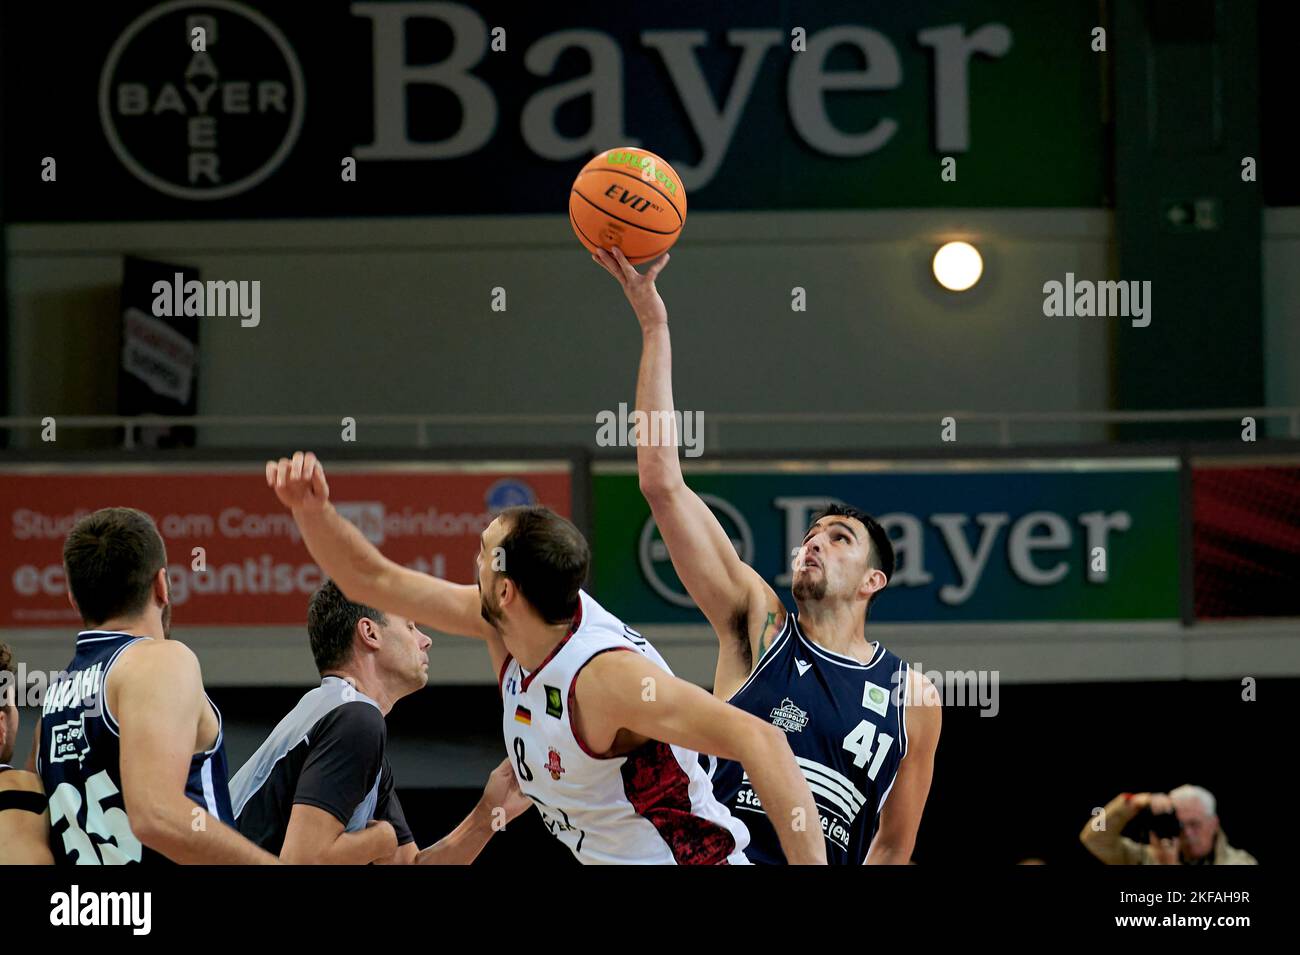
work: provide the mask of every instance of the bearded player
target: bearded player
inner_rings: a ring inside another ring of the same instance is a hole
[[[504,509],[482,533],[476,564],[477,585],[459,585],[408,569],[388,559],[331,506],[323,468],[312,454],[267,463],[267,481],[292,514],[314,559],[350,599],[451,633],[480,638],[487,644],[502,696],[505,745],[521,791],[537,806],[548,830],[586,864],[745,864],[746,827],[715,798],[697,753],[716,753],[745,766],[772,819],[775,839],[792,862],[826,863],[815,800],[780,730],[673,676],[656,650],[581,589],[590,561],[588,544],[573,524],[543,506]]]
[[[658,446],[637,445],[639,481],[679,578],[720,639],[714,695],[782,729],[816,798],[825,830],[827,857],[832,864],[907,864],[911,855],[931,780],[941,720],[937,691],[928,679],[864,634],[871,604],[894,571],[894,552],[886,532],[872,517],[850,506],[832,506],[813,522],[793,560],[793,595],[798,611],[791,615],[770,585],[741,559],[711,509],[684,482],[674,440],[661,440]],[[636,409],[666,424],[673,421],[670,342],[666,309],[654,282],[669,260],[666,255],[640,275],[617,248],[592,257],[619,281],[641,325],[643,345],[636,392]],[[755,864],[786,862],[771,823],[777,818],[753,787],[749,772],[724,756],[712,773],[715,795],[747,823],[752,837],[746,853]]]

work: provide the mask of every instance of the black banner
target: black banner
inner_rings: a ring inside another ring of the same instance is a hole
[[[122,318],[122,348],[118,392],[118,413],[125,415],[192,415],[197,411],[198,317],[184,315],[182,310],[154,307],[163,294],[169,307],[173,288],[198,279],[198,269],[128,257],[124,258],[121,300]],[[194,428],[143,428],[137,443],[158,448],[194,446]]]
[[[1086,40],[1098,14],[1090,0],[987,2],[936,0],[923,4],[864,4],[843,0],[803,4],[761,0],[742,5],[675,2],[613,5],[586,0],[543,6],[443,2],[178,0],[166,3],[119,0],[75,7],[57,3],[9,4],[3,45],[8,213],[13,221],[63,221],[513,213],[563,215],[568,190],[584,161],[608,148],[639,144],[671,162],[691,195],[691,209],[772,209],[955,206],[1095,206],[1101,203],[1104,141],[1098,63]],[[941,178],[943,157],[956,157],[961,174]]]

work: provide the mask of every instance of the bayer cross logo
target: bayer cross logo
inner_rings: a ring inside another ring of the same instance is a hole
[[[672,566],[666,545],[663,541],[652,515],[643,526],[638,545],[638,557],[640,568],[647,582],[663,599],[676,606],[694,608],[694,602],[681,584]],[[712,511],[744,562],[752,565],[754,545],[752,532],[743,514],[731,503],[715,495],[699,494],[701,498]]]
[[[192,200],[217,200],[245,192],[270,176],[291,151],[301,128],[305,92],[301,69],[295,53],[279,29],[261,13],[231,0],[176,0],[148,10],[124,29],[109,52],[100,77],[99,110],[104,133],[116,156],[135,177],[157,191],[173,197]],[[196,52],[191,46],[194,29],[203,28],[206,50]]]

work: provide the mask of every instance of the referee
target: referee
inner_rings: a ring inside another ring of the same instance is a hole
[[[398,700],[427,685],[429,638],[411,621],[351,602],[331,580],[312,596],[307,617],[311,648],[322,679],[320,686],[308,691],[231,781],[231,799],[240,833],[287,863],[367,864],[384,863],[464,864],[473,861],[495,830],[531,805],[519,792],[507,761],[493,773],[480,803],[452,834],[420,852],[404,817],[385,750],[387,714]]]

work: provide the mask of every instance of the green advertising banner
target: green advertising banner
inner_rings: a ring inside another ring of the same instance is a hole
[[[791,560],[816,512],[834,499],[875,513],[890,533],[898,554],[897,572],[871,612],[873,622],[1081,621],[1176,619],[1179,615],[1179,545],[1180,475],[1176,458],[1115,461],[1103,459],[1019,463],[1003,461],[910,465],[796,462],[724,465],[687,471],[687,483],[708,502],[740,553],[793,609],[790,587]],[[631,465],[604,465],[593,476],[594,579],[600,598],[631,624],[701,623],[703,619],[684,591],[640,492]]]

